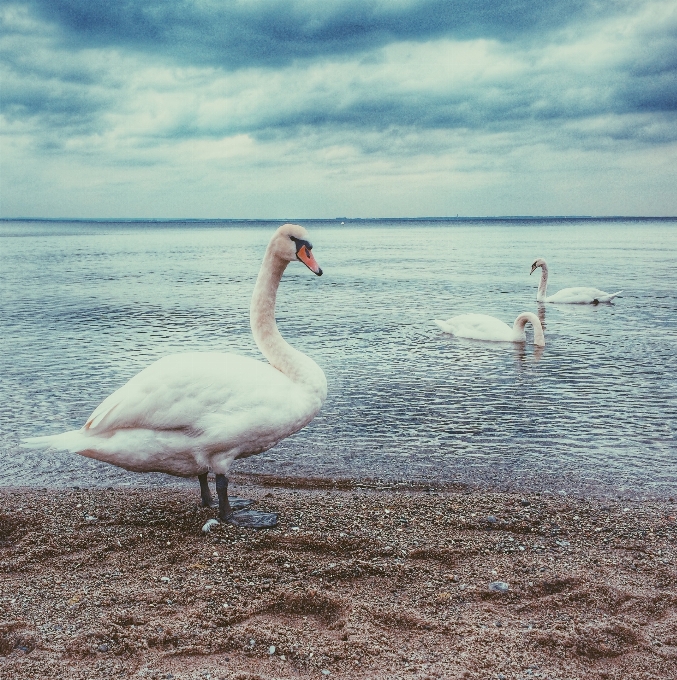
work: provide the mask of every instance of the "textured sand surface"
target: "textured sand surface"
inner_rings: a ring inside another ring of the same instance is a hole
[[[434,491],[400,485],[384,487],[236,476],[233,492],[256,499],[260,508],[280,512],[279,528],[258,532],[221,525],[204,536],[200,528],[216,512],[198,507],[198,493],[182,490],[66,490],[5,489],[0,492],[0,678],[279,678],[606,678],[677,678],[677,504],[671,501],[606,501],[460,490]],[[508,592],[493,592],[488,585],[500,581],[509,584]]]

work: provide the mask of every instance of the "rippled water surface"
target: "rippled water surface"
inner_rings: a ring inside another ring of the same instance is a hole
[[[502,221],[308,222],[315,254],[326,274],[318,279],[299,264],[288,268],[278,296],[278,323],[285,338],[324,367],[330,394],[319,416],[307,428],[267,453],[235,464],[234,470],[290,475],[428,480],[575,493],[593,489],[607,493],[651,495],[677,492],[677,221],[650,221]],[[138,475],[76,455],[20,449],[20,437],[78,428],[101,400],[152,361],[166,354],[188,350],[233,351],[259,358],[248,325],[248,304],[260,261],[275,223],[159,223],[143,224],[0,222],[0,306],[2,313],[0,408],[0,484],[50,486],[176,483],[165,475]],[[537,311],[545,321],[547,345],[541,353],[531,345],[495,344],[456,339],[441,332],[430,321],[468,312],[488,313],[510,323],[521,311]],[[568,286],[591,285],[607,291],[624,290],[614,304],[539,306],[535,301],[537,275],[529,276],[530,264],[539,255],[549,261],[551,293]]]

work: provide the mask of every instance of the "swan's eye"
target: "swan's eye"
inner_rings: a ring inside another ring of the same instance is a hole
[[[304,246],[306,248],[308,255],[309,255],[312,248],[312,244],[308,241],[294,237],[293,236],[288,237],[295,243],[296,247],[296,253],[298,254]]]

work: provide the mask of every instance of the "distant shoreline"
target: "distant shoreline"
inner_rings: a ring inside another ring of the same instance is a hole
[[[282,222],[291,222],[321,224],[352,223],[399,222],[403,223],[414,222],[503,222],[526,221],[550,222],[573,221],[607,222],[622,221],[677,221],[677,216],[613,216],[561,215],[546,216],[517,215],[515,216],[465,216],[395,217],[373,217],[369,218],[355,217],[321,218],[186,218],[84,218],[80,217],[74,218],[61,217],[57,218],[37,217],[0,217],[0,222],[79,223],[123,224],[238,224],[263,223],[278,224]]]

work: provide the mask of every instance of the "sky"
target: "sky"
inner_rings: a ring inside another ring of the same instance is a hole
[[[677,215],[677,0],[324,0],[0,0],[0,217],[97,218],[245,218],[249,219],[528,215]]]

